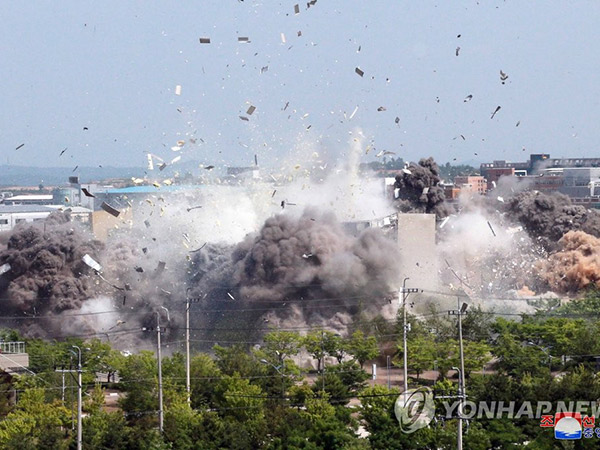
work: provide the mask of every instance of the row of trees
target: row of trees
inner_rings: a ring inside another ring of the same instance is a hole
[[[63,389],[61,374],[54,369],[72,364],[71,345],[84,346],[84,383],[88,388],[85,396],[84,448],[125,449],[169,448],[192,449],[421,449],[451,449],[455,447],[457,420],[444,418],[440,397],[455,395],[457,388],[449,368],[457,364],[456,322],[433,310],[425,319],[410,318],[412,325],[409,337],[410,386],[428,384],[438,398],[437,419],[427,427],[410,434],[402,433],[394,413],[394,404],[400,393],[399,388],[373,384],[363,366],[385,349],[401,349],[401,323],[389,323],[380,318],[369,322],[346,338],[324,330],[314,330],[303,337],[292,331],[279,330],[266,334],[259,348],[246,345],[215,346],[210,354],[195,353],[191,361],[191,404],[186,400],[184,355],[177,353],[163,359],[163,379],[165,406],[164,434],[157,431],[158,396],[157,364],[154,352],[143,351],[126,357],[97,339],[86,343],[76,340],[61,342],[27,341],[33,374],[0,380],[0,448],[74,448],[74,382],[68,377]],[[472,401],[587,401],[600,399],[600,381],[595,355],[600,355],[600,303],[594,294],[585,299],[547,313],[510,321],[476,307],[463,321],[468,400]],[[539,427],[539,421],[526,418],[517,419],[471,419],[464,440],[466,449],[508,448],[559,448],[551,430]],[[103,386],[95,382],[95,371],[118,373],[120,382],[107,385],[120,391],[119,409],[110,411],[104,404]],[[302,351],[311,356],[317,370],[304,369],[295,362]],[[393,363],[400,365],[403,357],[400,350],[393,353]],[[422,376],[424,371],[437,370],[437,379]],[[592,439],[579,442],[580,449],[595,444]],[[13,332],[3,333],[6,340],[19,339]]]

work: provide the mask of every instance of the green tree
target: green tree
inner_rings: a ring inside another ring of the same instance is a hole
[[[369,360],[373,359],[379,355],[379,348],[375,337],[373,336],[365,337],[364,333],[360,330],[354,332],[351,337],[348,344],[348,350],[355,360],[359,363],[361,368],[363,368],[365,362]]]

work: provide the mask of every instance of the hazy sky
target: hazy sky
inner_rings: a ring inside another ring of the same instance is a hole
[[[3,2],[0,20],[0,164],[51,166],[100,165],[145,166],[148,151],[169,161],[181,153],[182,161],[197,160],[210,164],[251,164],[256,152],[261,163],[274,165],[315,151],[330,158],[348,153],[350,133],[359,128],[375,150],[362,157],[365,161],[373,159],[383,149],[409,160],[432,155],[439,161],[490,161],[494,159],[525,160],[530,152],[547,152],[554,156],[598,156],[600,74],[600,1],[477,1],[319,0],[307,10],[306,1],[299,3],[300,14],[294,14],[295,1],[210,0],[196,1],[83,1],[59,2],[30,0]],[[180,138],[188,141],[180,153],[170,150]],[[257,108],[247,122],[240,119],[251,104]],[[211,44],[200,44],[199,37],[210,38]],[[238,37],[249,37],[250,43],[238,43]],[[365,73],[362,78],[354,72],[357,66]],[[502,85],[500,70],[509,76]],[[502,106],[494,118],[490,118],[497,106]],[[175,95],[176,86],[181,85],[181,95]]]

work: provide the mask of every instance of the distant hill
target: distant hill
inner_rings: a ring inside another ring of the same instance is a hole
[[[67,184],[69,176],[79,176],[80,180],[86,182],[113,178],[137,176],[143,175],[145,169],[130,167],[80,167],[73,171],[73,167],[69,168],[63,167],[49,167],[47,168],[39,167],[17,166],[11,165],[0,165],[0,186],[25,186],[52,185]]]
[[[146,167],[113,167],[109,166],[95,167],[78,167],[75,171],[73,167],[37,167],[6,165],[0,165],[0,186],[37,186],[41,184],[45,186],[60,185],[68,183],[68,178],[72,176],[78,176],[81,182],[85,183],[99,181],[114,178],[144,177],[147,172]],[[169,177],[174,175],[177,170],[181,174],[198,172],[198,162],[192,161],[185,164],[170,166],[166,167],[164,171],[160,172],[157,168],[149,174],[158,177]]]

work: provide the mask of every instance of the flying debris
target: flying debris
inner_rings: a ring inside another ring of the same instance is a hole
[[[356,66],[355,71],[360,77],[363,77],[364,75],[364,71],[362,71],[358,66],[357,68]]]
[[[358,109],[358,107],[357,105],[349,117],[349,120],[351,120],[355,115]]]
[[[520,123],[520,121],[518,121],[515,126],[518,127],[519,127]]]
[[[99,273],[102,271],[102,266],[91,257],[87,254],[85,254],[82,258],[83,262],[87,265],[94,270]]]
[[[249,121],[249,118],[244,116],[239,116],[240,119],[244,121]]]
[[[152,156],[151,154],[147,154],[148,166],[148,170],[154,170],[154,168]]]
[[[463,101],[464,102],[468,102],[472,100],[473,96],[474,95],[470,94],[468,96],[467,95]]]
[[[120,215],[120,211],[114,208],[105,202],[104,201],[101,205],[101,207],[102,209],[115,217],[117,217]]]
[[[204,38],[199,38],[199,42],[202,44],[210,44],[210,38],[206,38],[206,37]]]
[[[143,268],[139,266],[136,266],[135,265],[134,270],[139,273],[143,273],[144,271],[144,269]]]
[[[227,294],[232,300],[236,300],[235,299],[233,295],[231,293],[227,292]]]
[[[488,220],[487,223],[494,237],[496,237],[497,236],[490,222]]]
[[[206,170],[212,170],[215,166],[213,165],[209,165],[204,168]]]
[[[395,119],[395,123],[398,124],[399,124],[400,120],[401,119],[397,116]]]
[[[286,38],[284,33],[282,33],[284,32],[280,33],[280,35],[282,43],[284,43],[285,45],[286,41]]]
[[[192,210],[202,208],[202,205],[197,205],[199,206],[195,206],[187,208],[187,211],[190,212]]]
[[[11,270],[11,265],[8,263],[6,263],[0,266],[0,275],[6,273]]]
[[[458,58],[459,54],[461,48],[459,45],[456,49],[455,54]]]
[[[238,37],[238,42],[243,43],[248,43],[250,42],[248,37]]]
[[[59,156],[62,156],[68,148],[69,147],[65,147],[60,153]]]
[[[493,119],[497,112],[499,112],[501,108],[501,106],[497,106],[497,107],[493,113],[491,115],[491,119]]]
[[[176,85],[175,90],[175,95],[176,95],[180,96],[181,94],[181,89],[182,89],[181,85]]]
[[[294,7],[294,11],[295,15],[298,15],[300,12],[299,4],[295,4]]]
[[[508,78],[508,75],[501,70],[500,71],[500,78],[502,82],[502,84],[505,84],[505,82]]]
[[[386,108],[382,106],[381,106],[377,108],[378,113],[379,112],[386,111]]]
[[[26,144],[23,143],[19,145],[15,148],[15,150],[19,150],[21,148]]]
[[[91,194],[87,188],[81,188],[82,191],[86,197],[90,197],[95,198],[95,197],[92,193]]]
[[[252,105],[249,105],[251,106],[247,109],[246,114],[248,115],[252,115],[256,109],[256,107]]]

